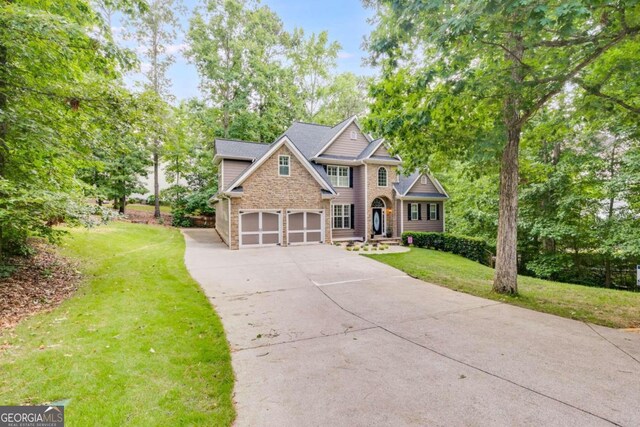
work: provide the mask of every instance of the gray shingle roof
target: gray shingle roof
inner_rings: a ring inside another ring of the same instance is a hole
[[[432,193],[412,192],[408,192],[405,197],[409,197],[428,198],[447,198],[447,196],[443,194],[439,193]]]
[[[269,144],[266,144],[236,140],[222,139],[215,139],[215,150],[216,154],[223,157],[244,158],[249,160],[253,160],[261,156],[268,150]]]
[[[420,174],[417,170],[410,175],[406,176],[401,175],[400,178],[399,183],[394,183],[394,187],[399,194],[404,194],[410,187],[413,182],[417,179]]]
[[[365,149],[359,154],[358,159],[363,159],[369,157],[380,142],[381,138],[373,141],[369,143]]]

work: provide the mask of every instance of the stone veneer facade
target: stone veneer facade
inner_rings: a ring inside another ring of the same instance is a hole
[[[325,224],[324,235],[325,243],[331,243],[330,200],[323,200],[321,192],[322,187],[289,149],[284,144],[242,183],[243,193],[242,197],[230,199],[231,203],[231,228],[230,249],[239,249],[239,211],[246,209],[267,209],[281,210],[282,216],[283,246],[287,246],[287,210],[305,209],[324,210],[324,220]],[[279,155],[288,155],[290,159],[290,176],[284,177],[278,175],[278,159]]]

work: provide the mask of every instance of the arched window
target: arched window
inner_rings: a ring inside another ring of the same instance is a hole
[[[380,167],[378,170],[378,186],[381,187],[385,187],[388,185],[387,182],[387,169],[384,167]]]

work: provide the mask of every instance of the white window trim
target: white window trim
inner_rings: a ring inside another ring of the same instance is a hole
[[[278,158],[278,175],[286,177],[291,176],[291,165],[290,156],[288,155],[279,155]],[[281,173],[281,167],[285,165],[281,165],[281,160],[284,158],[288,159],[287,160],[287,165],[288,174],[285,174],[287,175]]]
[[[429,206],[430,204],[429,210],[430,208],[429,215],[429,220],[435,221],[436,219],[437,221],[437,203],[430,203]]]
[[[350,134],[350,139],[353,140],[357,140],[357,132],[355,131],[351,131]]]
[[[332,207],[332,214],[331,223],[332,229],[342,230],[345,229],[351,229],[351,224],[352,220],[351,215],[351,204],[333,204]],[[335,218],[342,218],[341,223],[343,224],[339,227],[335,226]],[[341,215],[336,215],[336,207],[341,207]],[[349,218],[349,222],[348,226],[345,226],[345,218]]]
[[[418,221],[419,219],[419,204],[417,203],[411,203],[409,204],[411,215],[411,221]],[[415,217],[414,219],[414,215],[415,213]]]
[[[350,166],[331,165],[327,165],[327,174],[331,183],[333,187],[338,188],[349,188],[350,174]],[[340,178],[346,178],[346,185],[340,185]],[[329,174],[330,168],[335,168],[336,175]],[[346,176],[340,175],[340,170],[346,170]],[[332,177],[335,177],[335,183],[332,179]]]
[[[377,171],[377,186],[380,187],[388,187],[389,177],[389,173],[386,167],[379,167]],[[385,183],[384,185],[380,185],[380,171],[383,170],[385,171]]]
[[[422,174],[421,180],[421,184],[426,185],[428,184],[428,180],[427,176],[423,175]]]

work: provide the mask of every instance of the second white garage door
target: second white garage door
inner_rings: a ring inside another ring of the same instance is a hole
[[[322,243],[324,240],[324,211],[301,211],[291,210],[287,212],[287,240],[289,245],[315,243]]]

